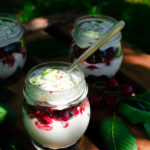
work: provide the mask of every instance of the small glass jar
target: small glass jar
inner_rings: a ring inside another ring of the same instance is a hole
[[[79,66],[83,71],[86,77],[88,76],[92,76],[96,77],[105,76],[110,77],[114,75],[119,70],[122,60],[123,52],[122,54],[121,41],[120,43],[121,37],[121,33],[118,33],[118,34],[97,50],[97,51],[84,61]],[[74,42],[73,44],[73,48],[71,52],[71,60],[73,61],[77,58],[93,44],[102,37],[104,33],[108,31],[117,21],[114,19],[110,17],[101,15],[87,15],[89,16],[84,16],[77,19],[74,24],[74,31],[72,35]]]
[[[23,37],[22,39],[23,33],[23,29],[20,22],[16,17],[9,14],[0,14],[0,83],[10,82],[9,81],[8,79],[13,80],[15,80],[14,79],[16,75],[18,79],[20,71],[23,67],[25,63],[26,57],[26,50],[24,44]]]
[[[73,145],[79,140],[86,130],[89,122],[90,116],[90,108],[87,96],[88,89],[82,72],[78,67],[73,70],[74,75],[80,78],[80,82],[71,88],[65,90],[59,91],[50,91],[44,90],[35,85],[31,84],[30,80],[33,75],[43,67],[46,68],[51,68],[66,71],[70,64],[62,62],[47,62],[49,63],[44,63],[36,66],[31,69],[27,75],[25,82],[25,87],[23,92],[24,94],[25,100],[23,108],[23,119],[24,125],[28,133],[33,140],[33,144],[37,149],[39,148],[43,149],[48,148],[55,149],[59,149]]]

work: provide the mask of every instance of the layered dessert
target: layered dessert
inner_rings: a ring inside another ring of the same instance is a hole
[[[1,83],[8,80],[9,79],[13,76],[18,73],[18,70],[21,70],[23,67],[25,63],[26,57],[26,52],[23,39],[22,40],[23,30],[19,21],[15,16],[12,16],[8,14],[0,14],[0,71],[0,81]]]
[[[94,54],[92,54],[89,58],[79,65],[85,74],[86,77],[91,75],[92,76],[100,77],[101,76],[105,76],[110,77],[114,75],[119,69],[122,61],[122,50],[120,41],[121,37],[121,33],[119,33],[110,40],[104,45],[98,49],[97,50]],[[85,16],[87,17],[82,17],[78,19],[75,23],[75,30],[72,35],[74,40],[73,49],[71,53],[71,57],[72,61],[74,61],[84,52],[92,45],[103,36],[103,34],[109,30],[113,25],[116,21],[112,18],[104,16]]]
[[[23,119],[24,125],[27,131],[33,140],[44,147],[49,148],[55,149],[67,147],[72,145],[76,143],[84,133],[88,125],[90,117],[90,109],[88,100],[86,97],[87,93],[87,89],[79,86],[82,82],[80,76],[74,73],[69,73],[64,69],[58,69],[47,67],[45,67],[32,71],[28,77],[30,93],[28,90],[24,93],[26,101],[24,105],[23,114]],[[35,99],[32,102],[31,99]],[[82,84],[85,85],[85,83]]]
[[[0,80],[7,79],[7,78],[12,76],[18,69],[22,69],[25,63],[26,57],[26,53],[25,48],[23,42],[24,41],[18,41],[20,42],[16,42],[8,45],[4,47],[0,47],[0,71],[1,69],[0,74]]]

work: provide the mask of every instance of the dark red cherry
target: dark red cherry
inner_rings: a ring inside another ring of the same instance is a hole
[[[70,115],[68,111],[64,110],[65,111],[62,111],[58,113],[57,114],[57,120],[62,121],[68,121],[70,119]]]
[[[126,96],[131,96],[133,92],[133,87],[131,85],[127,84],[122,84],[121,86],[120,84],[120,89],[121,95]]]
[[[9,55],[5,57],[3,61],[3,64],[7,64],[11,67],[14,65],[15,61],[15,59],[13,55]]]
[[[100,69],[95,65],[90,65],[88,66],[87,67],[87,68],[92,70],[96,69]]]
[[[96,109],[100,107],[103,97],[102,96],[98,94],[96,94],[92,95],[89,99],[90,105],[92,109]]]
[[[120,101],[117,95],[105,95],[104,98],[106,105],[112,108],[116,108],[118,105]]]
[[[108,80],[108,84],[106,88],[106,89],[111,90],[116,90],[117,89],[119,85],[116,79],[114,78],[109,78]]]
[[[64,121],[68,121],[70,119],[70,115],[68,111],[63,111],[62,114],[62,120]]]

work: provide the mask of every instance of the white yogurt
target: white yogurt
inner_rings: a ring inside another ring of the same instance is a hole
[[[107,64],[105,63],[89,64],[89,63],[85,61],[78,66],[83,70],[83,71],[85,75],[85,77],[90,76],[88,75],[98,76],[96,77],[101,76],[103,76],[104,75],[108,77],[110,77],[114,75],[115,75],[115,74],[119,69],[121,65],[122,61],[123,55],[120,56],[115,58],[111,60],[109,65],[105,65]],[[90,66],[93,65],[97,67],[96,69],[89,69],[88,67]]]
[[[3,79],[7,78],[14,74],[18,68],[19,66],[19,68],[23,68],[23,67],[25,63],[26,58],[25,56],[24,58],[22,53],[13,53],[12,56],[14,57],[15,61],[13,65],[14,66],[9,66],[8,64],[4,64],[1,59],[0,62],[0,78]]]
[[[89,103],[87,103],[87,107],[86,107],[85,111],[84,111],[78,115],[74,116],[69,120],[66,122],[57,121],[53,120],[53,123],[49,125],[53,128],[49,131],[44,130],[36,127],[35,123],[37,120],[36,118],[32,119],[28,116],[26,112],[24,112],[24,116],[23,119],[24,125],[28,133],[31,137],[33,139],[38,143],[45,147],[56,149],[61,148],[67,147],[72,145],[75,144],[84,133],[87,128],[89,121],[90,117],[90,110]]]
[[[49,91],[61,91],[66,90],[71,88],[80,82],[81,79],[77,76],[76,76],[72,73],[68,73],[65,71],[56,69],[46,68],[42,68],[35,72],[32,73],[35,74],[31,77],[30,82],[34,85],[35,85],[44,90]]]
[[[38,102],[45,102],[48,104],[52,105],[59,106],[59,107],[67,104],[71,102],[80,97],[81,101],[86,96],[87,92],[87,87],[85,81],[86,80],[81,81],[81,74],[68,73],[65,71],[56,69],[52,69],[43,67],[43,68],[36,70],[31,73],[29,77],[29,82],[32,84],[27,86],[30,88],[26,88],[24,94],[25,97],[29,102],[30,103],[30,99],[34,101],[34,100]],[[82,96],[82,97],[79,96],[83,95]],[[59,70],[59,74],[58,72]]]

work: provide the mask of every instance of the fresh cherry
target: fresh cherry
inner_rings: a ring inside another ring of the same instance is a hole
[[[112,108],[116,108],[118,105],[120,101],[117,95],[105,95],[104,98],[106,105]]]
[[[108,81],[108,86],[107,84],[106,89],[111,90],[116,90],[117,89],[119,85],[116,79],[114,78],[109,78]]]
[[[102,96],[98,94],[96,94],[92,95],[89,99],[90,105],[92,109],[96,109],[100,107],[103,97]]]
[[[133,87],[131,85],[127,84],[124,84],[120,85],[120,91],[121,95],[126,96],[131,96],[133,92]]]

